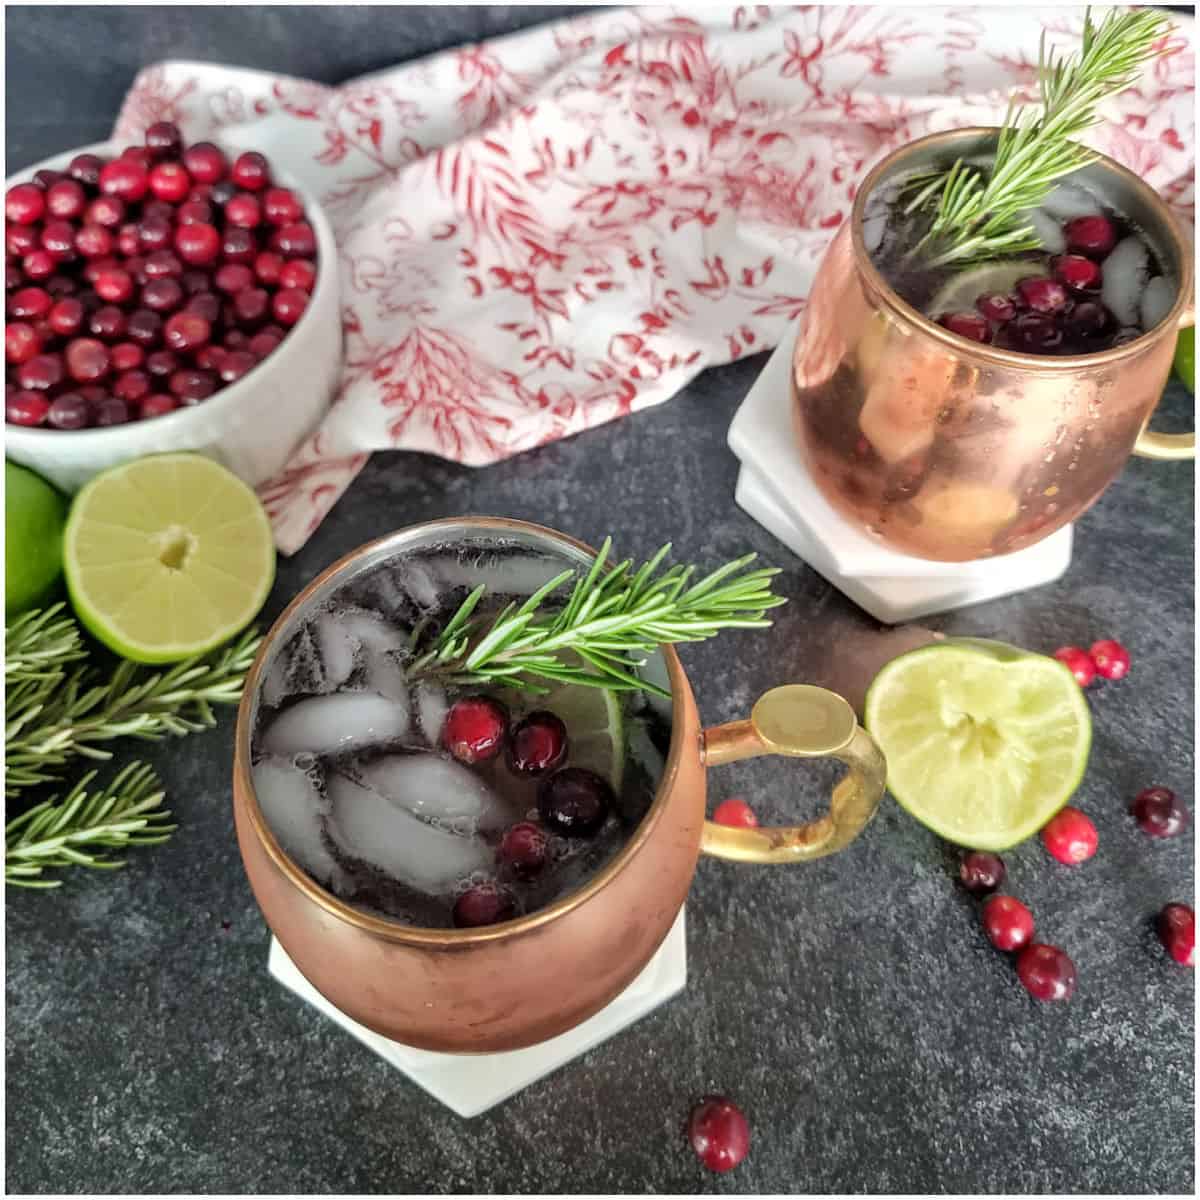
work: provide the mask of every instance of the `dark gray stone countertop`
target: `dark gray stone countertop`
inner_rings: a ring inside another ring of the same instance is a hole
[[[1040,651],[1115,635],[1134,655],[1129,678],[1088,692],[1096,723],[1092,760],[1077,800],[1099,827],[1100,853],[1077,870],[1056,866],[1035,839],[1007,855],[1012,890],[1034,909],[1042,936],[1070,950],[1080,974],[1070,1003],[1041,1007],[1023,993],[1007,960],[987,947],[973,904],[953,881],[955,854],[889,800],[863,838],[845,853],[798,869],[755,868],[702,860],[688,902],[689,987],[661,1010],[495,1110],[467,1123],[452,1115],[266,976],[267,931],[244,877],[231,826],[231,713],[209,734],[152,749],[181,829],[113,875],[78,871],[55,893],[7,891],[6,1182],[10,1192],[1192,1192],[1194,975],[1168,962],[1150,926],[1163,902],[1193,897],[1193,834],[1160,844],[1141,835],[1127,813],[1131,796],[1152,782],[1171,785],[1193,804],[1193,467],[1136,460],[1077,526],[1074,563],[1058,584],[928,621],[934,629],[999,637]],[[669,535],[681,557],[714,563],[751,549],[784,568],[779,587],[790,599],[770,634],[730,635],[682,652],[706,724],[742,716],[761,691],[787,679],[835,683],[851,658],[870,652],[880,628],[740,511],[732,500],[737,463],[724,444],[729,421],[764,359],[708,371],[669,404],[479,472],[415,454],[378,454],[303,551],[281,565],[267,620],[318,570],[356,545],[402,524],[473,511],[536,520],[595,543],[612,531],[624,553],[645,555]],[[170,52],[320,74],[295,45],[343,53],[333,78],[543,17],[546,10],[417,11],[374,62],[356,59],[329,10],[245,9],[93,10],[8,10],[9,168],[104,135],[135,67]],[[827,776],[766,759],[712,772],[710,804],[740,792],[775,822],[815,814]],[[723,1178],[704,1173],[686,1147],[681,1127],[694,1097],[725,1091],[748,1112],[754,1139],[747,1162]],[[1190,396],[1173,387],[1162,425],[1189,427]],[[49,77],[18,66],[53,46],[68,60]],[[276,51],[248,51],[247,22],[276,40]]]

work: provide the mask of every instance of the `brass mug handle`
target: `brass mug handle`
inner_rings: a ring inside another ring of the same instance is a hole
[[[809,861],[841,850],[864,830],[877,811],[886,786],[886,764],[883,754],[870,735],[858,725],[853,709],[845,699],[824,689],[807,685],[787,685],[765,692],[754,706],[750,718],[713,727],[702,732],[702,760],[707,767],[768,754],[805,758],[836,758],[847,764],[850,772],[833,787],[829,812],[800,826],[736,828],[704,821],[700,852],[722,859],[775,864]]]
[[[1158,433],[1143,428],[1137,439],[1132,453],[1140,457],[1159,460],[1190,460],[1196,458],[1195,433],[1175,434]],[[1195,304],[1189,303],[1180,315],[1177,328],[1186,328],[1195,326]]]

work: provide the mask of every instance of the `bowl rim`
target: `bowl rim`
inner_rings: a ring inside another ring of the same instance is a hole
[[[328,217],[313,195],[288,171],[272,168],[272,178],[300,195],[305,205],[305,213],[317,236],[317,275],[310,301],[303,315],[276,348],[241,379],[220,389],[213,396],[198,404],[180,408],[146,422],[138,420],[112,426],[66,431],[4,423],[5,441],[30,451],[69,439],[82,453],[89,445],[110,447],[122,438],[133,441],[148,428],[183,433],[194,426],[198,433],[211,431],[213,421],[248,400],[254,386],[256,373],[264,366],[279,366],[271,360],[285,350],[298,351],[305,331],[311,331],[323,301],[339,289],[337,247]],[[61,170],[76,156],[87,153],[111,157],[120,144],[115,138],[55,154],[7,177],[5,189],[30,180],[38,170]]]

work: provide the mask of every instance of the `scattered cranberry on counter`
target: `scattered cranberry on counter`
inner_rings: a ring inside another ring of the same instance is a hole
[[[1089,653],[1081,648],[1073,646],[1064,646],[1054,652],[1053,657],[1064,664],[1070,671],[1081,688],[1086,688],[1093,682],[1096,676],[1096,666]]]
[[[742,1162],[749,1150],[750,1130],[744,1114],[732,1101],[722,1096],[706,1096],[693,1108],[689,1117],[687,1131],[691,1147],[705,1167],[717,1173],[727,1172]]]
[[[1160,912],[1157,923],[1159,936],[1164,947],[1173,960],[1183,966],[1194,967],[1194,946],[1195,942],[1194,913],[1190,907],[1181,903],[1169,903]]]
[[[1092,821],[1081,811],[1068,805],[1061,810],[1042,828],[1040,836],[1048,852],[1058,861],[1066,865],[1075,865],[1087,860],[1095,854],[1098,844],[1098,834]]]
[[[997,890],[1002,884],[1006,876],[1006,868],[1002,859],[997,855],[988,852],[972,851],[963,856],[960,866],[960,881],[967,890],[976,895],[983,895]]]
[[[483,696],[463,698],[454,703],[449,710],[443,728],[442,739],[446,748],[454,758],[467,765],[492,759],[503,749],[508,732],[509,717],[506,709],[496,700]]]
[[[1145,789],[1135,798],[1131,810],[1142,831],[1155,838],[1168,838],[1176,836],[1187,826],[1188,814],[1186,807],[1179,801],[1175,793],[1169,788],[1155,786]]]
[[[1075,966],[1066,953],[1057,947],[1041,943],[1030,943],[1019,953],[1016,965],[1019,979],[1028,992],[1037,999],[1044,1001],[1062,1001],[1068,999],[1073,993],[1077,979]]]
[[[715,823],[732,827],[753,828],[758,827],[759,822],[753,810],[744,799],[735,797],[726,800],[717,806],[712,817]]]
[[[1030,942],[1034,929],[1033,917],[1028,908],[1021,902],[1010,896],[991,896],[984,904],[982,910],[982,922],[988,938],[997,949],[1007,952],[1019,951]]]
[[[1115,640],[1107,639],[1095,642],[1089,650],[1098,673],[1107,680],[1119,680],[1125,677],[1130,669],[1131,661],[1129,653],[1123,645]]]

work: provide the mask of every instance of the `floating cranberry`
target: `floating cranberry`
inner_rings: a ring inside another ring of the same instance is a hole
[[[164,339],[168,347],[178,352],[186,352],[195,350],[207,343],[211,336],[211,323],[195,311],[186,311],[170,316],[164,327]]]
[[[719,804],[713,813],[713,821],[718,824],[733,827],[756,828],[759,823],[756,815],[753,810],[745,800],[740,798],[730,798]]]
[[[29,225],[41,219],[46,210],[46,194],[33,183],[22,183],[9,188],[6,194],[5,215],[8,222],[21,225]]]
[[[540,710],[528,715],[512,729],[507,745],[507,764],[513,773],[522,777],[539,777],[559,767],[566,758],[568,745],[567,730],[562,721],[552,712]]]
[[[164,393],[154,393],[144,398],[139,407],[139,414],[143,419],[147,419],[165,415],[175,410],[178,406],[178,402],[175,397]]]
[[[1064,326],[1067,333],[1074,338],[1085,339],[1097,338],[1105,334],[1113,325],[1112,315],[1102,303],[1092,300],[1078,302],[1065,317]]]
[[[82,326],[85,311],[83,303],[75,297],[67,297],[57,301],[47,315],[46,319],[52,330],[60,336],[69,337],[77,333]]]
[[[1064,231],[1068,247],[1072,251],[1092,257],[1103,258],[1113,249],[1116,241],[1116,230],[1112,222],[1106,217],[1097,215],[1074,218],[1065,224]]]
[[[1095,665],[1090,655],[1081,648],[1073,646],[1064,646],[1055,651],[1053,657],[1064,664],[1069,670],[1081,688],[1086,688],[1094,681],[1096,673]]]
[[[55,387],[62,381],[64,374],[61,357],[55,354],[39,354],[19,365],[17,376],[17,383],[21,389],[37,391],[46,391]]]
[[[185,405],[195,404],[211,396],[217,387],[217,381],[212,373],[202,370],[178,370],[169,377],[168,389]]]
[[[287,262],[280,272],[278,281],[283,289],[298,289],[307,293],[312,291],[316,277],[316,270],[313,263],[304,259],[295,259]]]
[[[302,205],[293,192],[284,188],[271,188],[266,190],[263,196],[263,213],[268,223],[275,225],[285,225],[300,221],[304,214]]]
[[[1131,663],[1129,652],[1121,643],[1110,639],[1096,641],[1089,650],[1099,674],[1107,680],[1114,681],[1124,678],[1128,673]]]
[[[509,717],[506,709],[496,700],[483,696],[474,696],[456,701],[449,710],[443,728],[442,741],[452,756],[462,762],[472,764],[493,759],[502,751],[507,734]]]
[[[82,257],[90,259],[107,256],[112,253],[114,245],[112,234],[102,226],[91,224],[86,224],[76,232],[74,241],[75,249]]]
[[[84,428],[91,424],[92,414],[87,399],[76,393],[69,393],[58,397],[50,404],[45,422],[56,429],[65,430],[75,430]]]
[[[308,303],[308,294],[298,289],[285,288],[276,292],[272,300],[272,312],[276,320],[284,325],[289,326],[296,324],[303,315]]]
[[[693,1150],[704,1166],[715,1172],[724,1173],[736,1167],[747,1155],[750,1143],[749,1125],[742,1111],[726,1097],[711,1095],[703,1098],[691,1111],[687,1125],[688,1138]]]
[[[37,427],[44,424],[50,407],[50,401],[37,392],[29,390],[18,390],[6,397],[6,422],[27,427]]]
[[[125,216],[125,204],[119,196],[105,195],[97,198],[91,203],[86,211],[85,222],[110,229],[114,229],[120,226]]]
[[[75,338],[67,344],[64,354],[67,369],[72,379],[82,383],[89,383],[103,377],[110,370],[110,357],[108,348],[100,341],[93,338]]]
[[[121,309],[113,305],[103,305],[91,313],[88,319],[88,329],[95,337],[113,341],[121,338],[127,333],[127,316]],[[129,329],[129,336],[135,340],[140,340]]]
[[[511,895],[506,889],[494,883],[484,883],[471,888],[460,895],[453,908],[453,922],[456,927],[465,928],[485,926],[512,919],[516,913],[515,904]]]
[[[145,348],[156,345],[160,339],[163,322],[162,318],[155,312],[143,308],[136,311],[128,318],[127,334],[129,338]]]
[[[133,156],[123,157],[108,163],[100,170],[98,184],[101,194],[115,196],[126,202],[135,202],[142,199],[148,187],[148,173],[146,165]]]
[[[1022,312],[1005,328],[1017,348],[1025,352],[1038,353],[1053,350],[1062,344],[1063,332],[1049,316],[1033,312]]]
[[[146,308],[160,312],[171,312],[183,302],[183,289],[176,279],[169,277],[152,278],[141,291],[141,302]]]
[[[221,254],[226,261],[252,264],[259,248],[254,235],[251,231],[235,227],[227,227],[224,232],[221,247]]]
[[[134,281],[126,271],[118,269],[111,269],[102,272],[98,275],[93,284],[95,292],[104,300],[116,304],[121,304],[130,299],[134,291]]]
[[[245,350],[234,349],[226,351],[219,367],[219,374],[222,381],[228,384],[235,382],[241,378],[257,365],[258,359],[251,353]]]
[[[1195,935],[1193,910],[1188,906],[1181,903],[1169,903],[1161,910],[1157,923],[1158,933],[1164,947],[1173,960],[1183,966],[1194,967],[1194,955]]]
[[[1022,307],[1039,314],[1055,314],[1065,307],[1068,297],[1065,289],[1058,281],[1044,277],[1031,277],[1019,281],[1016,286],[1017,301]]]
[[[52,306],[54,300],[44,288],[36,287],[29,287],[18,290],[8,299],[7,308],[9,315],[20,320],[27,320],[40,318],[46,315]]]
[[[249,229],[253,229],[261,223],[262,217],[261,205],[256,197],[249,193],[239,193],[227,202],[224,208],[225,219],[231,225]]]
[[[978,851],[971,851],[964,855],[959,868],[960,881],[966,889],[974,894],[981,895],[993,892],[1001,886],[1006,876],[1006,868],[1002,859],[994,853]]]
[[[517,874],[526,876],[536,874],[544,866],[548,851],[548,839],[544,831],[533,822],[521,822],[510,827],[503,836],[498,852],[499,860],[510,866]]]
[[[58,181],[48,189],[45,195],[45,205],[49,214],[57,218],[71,220],[79,218],[87,207],[87,196],[83,186],[78,182],[69,178]]]
[[[285,261],[282,256],[272,252],[266,251],[259,254],[254,261],[254,271],[257,278],[261,283],[273,285],[280,282]]]
[[[538,809],[543,822],[552,831],[568,837],[590,837],[599,831],[615,804],[615,797],[611,785],[597,773],[585,768],[568,767],[558,771],[543,781],[538,791]]]
[[[316,242],[314,230],[307,222],[297,222],[281,227],[271,236],[270,248],[289,258],[312,258],[316,253]]]
[[[1100,267],[1090,259],[1081,255],[1070,254],[1057,257],[1052,260],[1052,269],[1056,278],[1067,287],[1075,291],[1095,291],[1101,286],[1102,274]]]
[[[233,294],[250,287],[255,283],[256,278],[254,270],[249,266],[243,263],[225,263],[218,269],[213,278],[213,283],[218,290],[227,294]]]
[[[1157,786],[1145,789],[1135,797],[1131,810],[1140,828],[1149,835],[1158,838],[1169,838],[1179,835],[1186,827],[1189,815],[1186,808],[1171,789]]]
[[[163,159],[178,156],[182,147],[182,138],[180,130],[174,123],[167,121],[159,121],[148,127],[144,138],[146,147],[154,158]]]
[[[976,308],[983,317],[990,321],[1002,324],[1012,319],[1016,314],[1016,305],[1010,296],[1003,294],[985,294],[978,297],[976,301]]]
[[[110,360],[112,368],[115,372],[126,372],[142,366],[145,358],[145,353],[141,347],[131,342],[122,342],[110,348]]]
[[[961,337],[974,341],[984,343],[990,342],[991,334],[987,321],[975,313],[961,312],[942,316],[939,320],[939,324]]]
[[[1037,999],[1044,1001],[1065,1001],[1072,995],[1076,984],[1076,969],[1071,959],[1061,949],[1047,944],[1031,943],[1022,950],[1017,959],[1017,971],[1021,982],[1028,992]]]
[[[99,427],[105,427],[119,425],[127,423],[131,420],[131,410],[125,398],[113,395],[96,404],[94,408],[94,424]]]
[[[205,223],[181,225],[176,230],[174,244],[179,257],[191,265],[206,265],[216,260],[221,250],[221,236],[213,225]]]
[[[982,906],[982,920],[986,934],[996,948],[1006,952],[1018,951],[1031,941],[1034,930],[1032,914],[1024,904],[1010,896],[991,896]]]
[[[237,157],[232,168],[231,177],[238,186],[248,191],[255,192],[260,191],[268,187],[271,181],[268,161],[262,154],[248,150]]]
[[[93,188],[97,187],[100,173],[105,161],[95,154],[85,153],[75,156],[68,165],[67,176],[88,187]]]
[[[42,351],[42,341],[31,324],[19,321],[6,323],[5,334],[6,361],[15,364],[24,364],[36,357]]]
[[[1090,858],[1095,854],[1098,844],[1098,836],[1095,826],[1085,814],[1073,807],[1067,806],[1060,810],[1043,828],[1040,835],[1046,850],[1058,861],[1066,865],[1076,865]]]
[[[198,184],[213,184],[224,178],[228,168],[227,160],[221,150],[210,142],[200,142],[188,147],[183,154],[183,163],[190,175]]]

